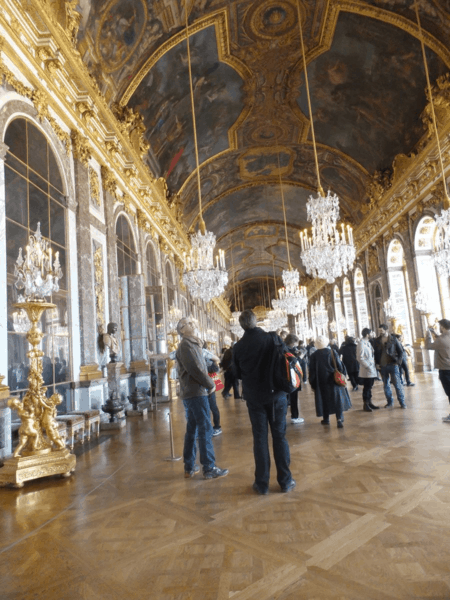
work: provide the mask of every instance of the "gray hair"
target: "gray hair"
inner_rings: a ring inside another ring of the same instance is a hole
[[[182,336],[182,330],[184,326],[187,322],[191,323],[191,319],[188,317],[182,317],[177,324],[176,329],[178,334]]]
[[[239,322],[241,326],[244,330],[252,329],[257,326],[257,320],[256,316],[252,310],[246,309],[240,314],[239,318]]]

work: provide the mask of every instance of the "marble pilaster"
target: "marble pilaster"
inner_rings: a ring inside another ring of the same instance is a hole
[[[128,370],[131,360],[130,337],[130,319],[129,306],[128,283],[128,276],[123,276],[119,278],[120,286],[120,304],[121,320],[119,321],[121,324],[121,338],[122,346],[121,350],[122,354],[121,359]]]
[[[118,324],[121,323],[119,290],[120,288],[118,275],[116,239],[114,207],[115,199],[113,195],[105,189],[104,191],[105,214],[107,227],[106,229],[107,243],[106,241],[109,293],[108,297],[109,303],[109,320]]]
[[[146,353],[147,347],[147,335],[145,285],[143,274],[128,276],[128,297],[129,319],[130,347],[130,355],[131,361],[130,370],[136,368],[139,370],[148,369],[146,361],[147,357]]]
[[[8,348],[7,333],[7,271],[6,248],[6,228],[5,185],[4,162],[8,148],[6,144],[0,142],[0,289],[2,293],[0,295],[0,322],[6,325],[0,328],[0,346],[4,349]],[[8,354],[6,350],[0,353],[0,375],[8,376]]]
[[[77,239],[78,259],[78,267],[80,330],[81,369],[96,364],[96,353],[97,335],[95,301],[93,283],[93,269],[92,244],[90,228],[89,189],[88,169],[78,160],[74,160],[74,166],[77,198],[78,204]]]

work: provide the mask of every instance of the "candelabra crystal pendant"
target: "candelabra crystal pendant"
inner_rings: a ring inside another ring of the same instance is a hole
[[[328,314],[322,297],[320,303],[316,302],[312,307],[311,314],[312,321],[315,326],[318,330],[325,330],[328,324]]]
[[[300,233],[302,250],[301,257],[307,271],[312,277],[324,279],[329,283],[333,283],[335,279],[346,273],[353,265],[356,255],[351,227],[347,225],[347,234],[343,225],[340,233],[337,228],[337,222],[339,214],[339,198],[329,190],[326,197],[320,191],[316,198],[310,195],[307,205],[307,218],[312,224],[312,233],[310,238],[306,230]]]
[[[441,276],[450,277],[450,208],[442,211],[440,216],[436,216],[437,233],[435,239],[435,250],[433,253],[434,262],[439,275]]]
[[[295,316],[306,309],[308,303],[306,289],[304,286],[299,286],[299,280],[300,276],[298,270],[293,268],[283,271],[282,276],[284,287],[278,291],[279,300],[273,300],[272,304],[274,308]]]
[[[241,338],[244,332],[244,331],[239,322],[239,317],[241,313],[236,311],[232,313],[232,317],[230,320],[230,331],[235,335]]]
[[[204,230],[196,232],[191,238],[191,250],[189,256],[185,258],[183,281],[188,288],[191,295],[204,301],[208,302],[214,298],[218,297],[223,293],[228,281],[228,274],[225,267],[224,251],[219,250],[219,254],[216,258],[216,265],[214,265],[214,258],[213,254],[216,243],[216,238],[213,233]]]

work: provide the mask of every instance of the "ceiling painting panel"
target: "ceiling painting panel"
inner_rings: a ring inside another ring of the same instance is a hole
[[[142,81],[130,100],[129,105],[143,114],[146,130],[146,138],[151,146],[151,151],[160,168],[159,175],[166,177],[170,191],[177,192],[187,177],[195,170],[195,155],[186,43],[185,39],[161,57]],[[236,121],[244,108],[242,100],[242,78],[232,67],[219,61],[215,28],[211,26],[190,37],[191,58],[200,163],[229,148],[228,131]]]
[[[420,115],[426,103],[425,92],[426,83],[422,56],[419,42],[409,34],[389,24],[355,14],[340,12],[331,48],[308,65],[314,122],[318,141],[346,153],[362,165],[370,172],[390,166],[397,154],[410,152],[423,134],[423,128]],[[428,50],[430,74],[433,81],[448,70],[440,58]],[[302,85],[299,107],[308,116],[306,92]]]

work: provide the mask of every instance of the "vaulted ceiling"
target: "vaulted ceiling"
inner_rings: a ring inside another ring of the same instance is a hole
[[[262,303],[274,271],[278,279],[288,264],[281,191],[286,204],[288,238],[291,264],[304,272],[299,253],[299,231],[307,226],[305,201],[317,189],[298,23],[297,0],[188,0],[191,56],[198,135],[203,214],[208,229],[216,234],[219,248],[224,248],[231,281],[238,282],[246,307]],[[421,118],[426,102],[424,69],[412,2],[403,0],[299,0],[322,184],[340,196],[342,219],[357,225],[362,217],[361,207],[367,202],[366,186],[374,172],[389,169],[396,155],[411,153],[425,134]],[[166,178],[172,201],[178,203],[182,220],[192,232],[198,224],[199,213],[185,27],[185,0],[80,0],[78,7],[82,14],[78,47],[91,72],[108,99],[142,112],[150,147],[146,161],[155,176]],[[432,82],[450,69],[450,1],[419,0]],[[233,286],[226,293],[234,302]]]

